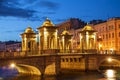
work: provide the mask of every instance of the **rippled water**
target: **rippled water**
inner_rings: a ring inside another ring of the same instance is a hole
[[[62,74],[58,76],[50,76],[44,77],[40,76],[36,76],[28,75],[30,76],[26,75],[21,75],[16,73],[12,75],[8,76],[8,73],[6,77],[5,74],[0,77],[0,80],[120,80],[120,70],[106,69],[108,70],[99,71],[101,72],[93,71],[83,72],[79,72],[71,74]]]

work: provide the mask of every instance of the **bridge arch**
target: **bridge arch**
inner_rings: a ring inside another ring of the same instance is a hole
[[[25,74],[37,75],[41,75],[41,73],[39,69],[33,66],[29,65],[21,64],[17,64],[16,66],[15,64],[15,68],[19,71],[17,72]]]
[[[103,64],[103,66],[114,67],[120,67],[120,60],[116,58],[109,58],[111,57],[107,58],[109,57],[105,58],[101,60],[100,61],[98,64],[98,70]]]

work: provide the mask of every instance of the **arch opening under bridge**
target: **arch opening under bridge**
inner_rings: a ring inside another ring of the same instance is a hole
[[[120,68],[120,60],[118,59],[112,58],[108,57],[110,58],[106,58],[100,61],[98,65],[98,69],[106,69],[111,68],[112,69],[116,68]]]

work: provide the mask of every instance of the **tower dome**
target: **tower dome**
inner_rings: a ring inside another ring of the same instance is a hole
[[[25,33],[34,33],[33,29],[31,27],[27,27],[29,28],[26,28]]]
[[[56,26],[51,22],[53,21],[50,21],[47,17],[45,21],[42,25],[42,26],[49,27]]]
[[[81,30],[84,31],[94,31],[94,28],[93,30],[92,26],[87,25]]]

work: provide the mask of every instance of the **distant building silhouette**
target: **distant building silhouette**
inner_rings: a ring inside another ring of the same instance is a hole
[[[71,18],[66,21],[56,25],[58,28],[58,34],[61,34],[66,28],[66,30],[70,30],[75,29],[73,30],[77,29],[82,28],[87,24],[85,22],[77,18]]]
[[[0,42],[0,51],[8,51],[10,52],[13,51],[11,52],[16,51],[21,51],[21,42],[17,41],[6,41],[4,42]]]

